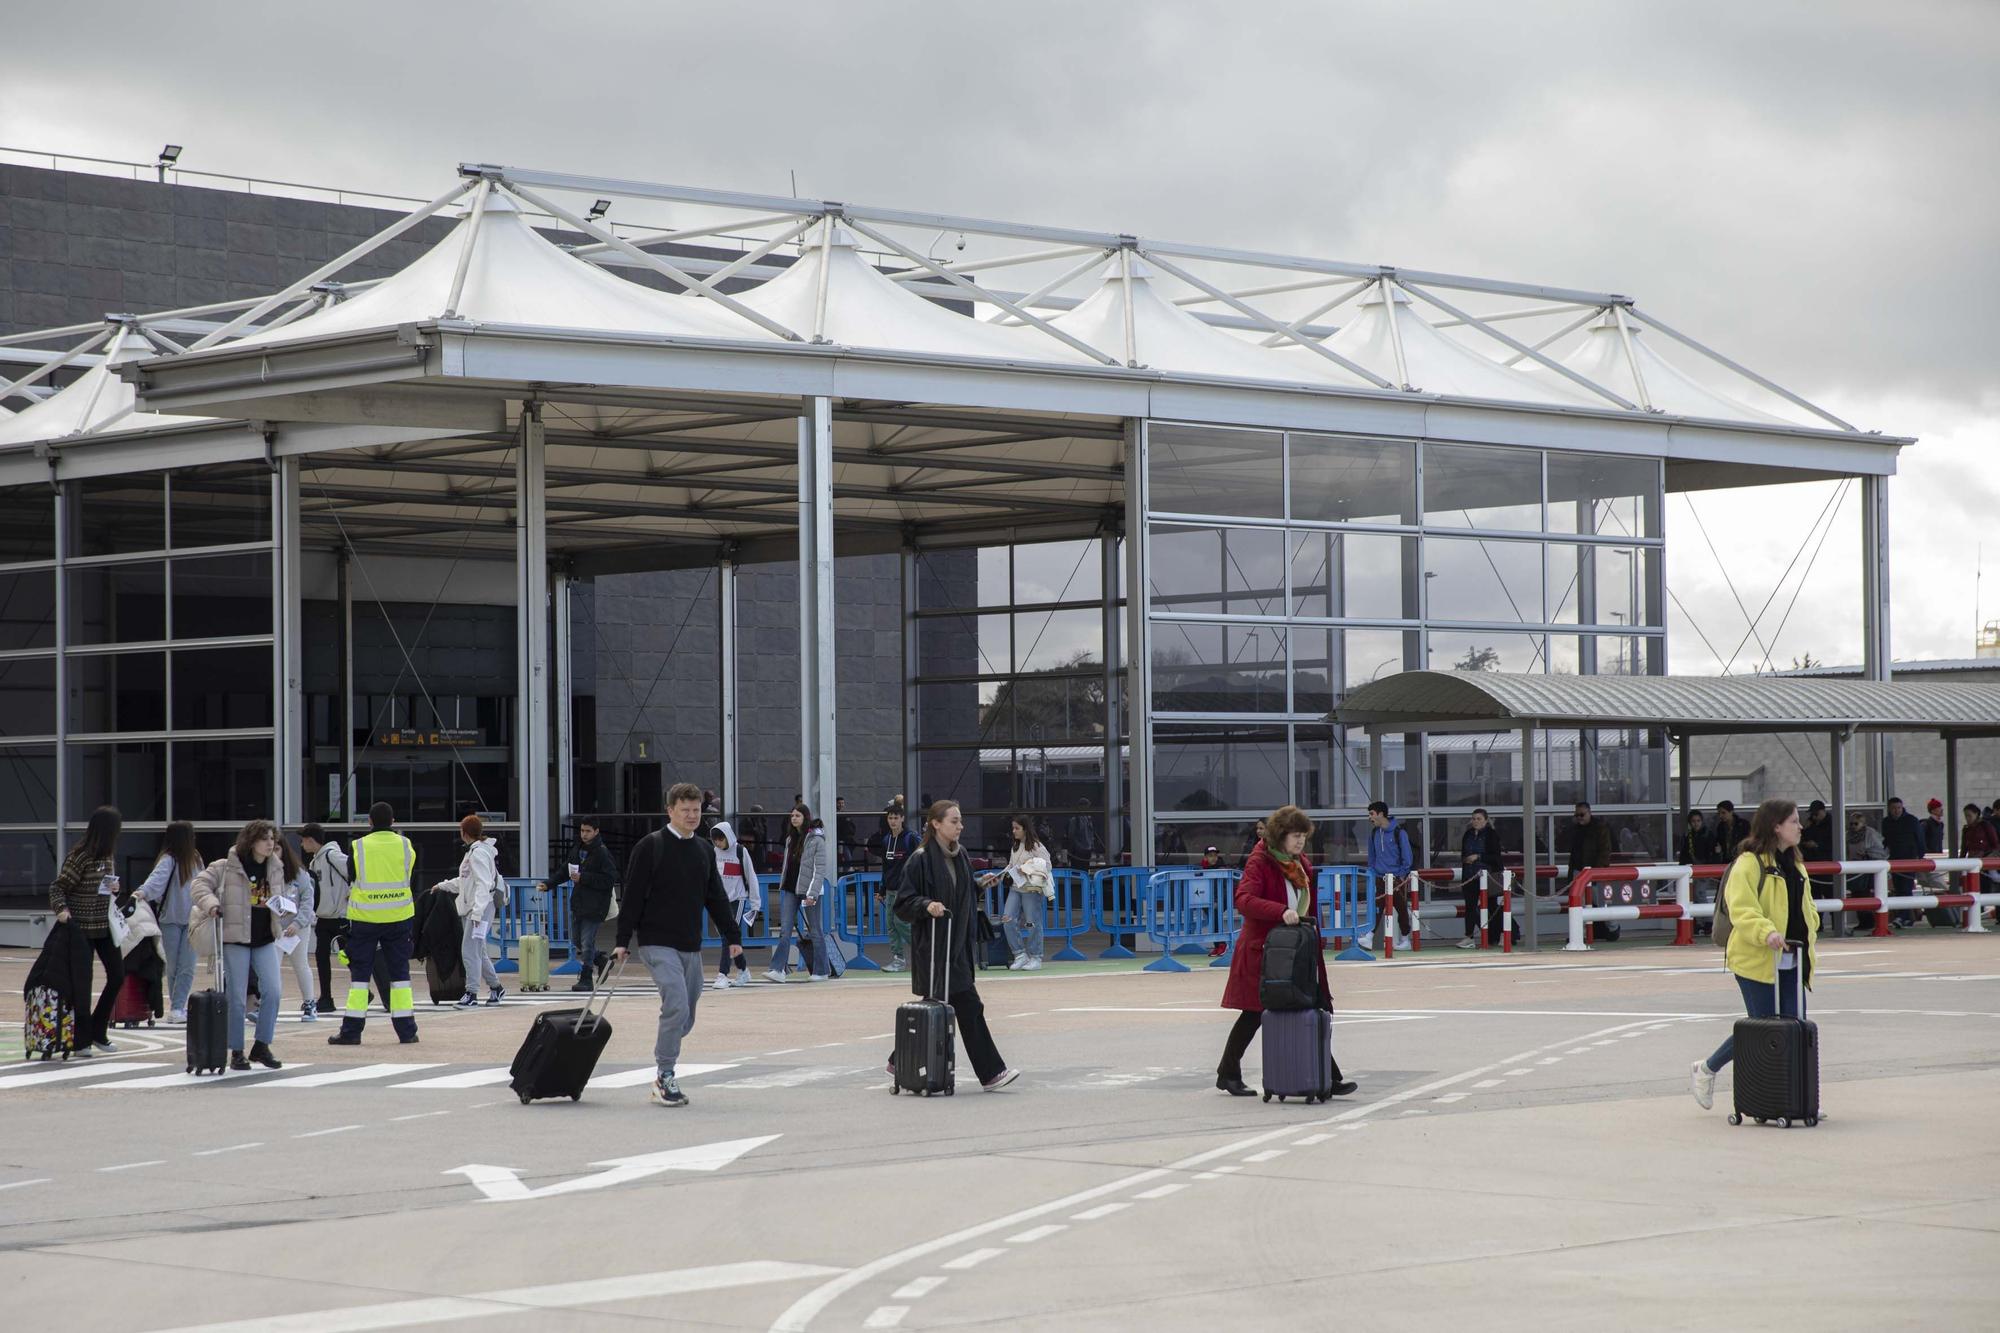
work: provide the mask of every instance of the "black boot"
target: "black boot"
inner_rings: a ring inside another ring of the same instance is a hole
[[[1332,1084],[1330,1096],[1348,1096],[1357,1090],[1358,1086],[1355,1082],[1344,1080],[1341,1070],[1336,1061],[1332,1067]]]
[[[259,1041],[254,1043],[249,1053],[249,1059],[266,1068],[275,1070],[282,1067],[282,1063],[275,1057],[266,1043]]]
[[[248,1071],[251,1067],[243,1052],[239,1050],[230,1053],[229,1067],[230,1071]]]
[[[1255,1095],[1253,1091],[1243,1083],[1239,1075],[1226,1075],[1218,1072],[1216,1083],[1216,1087],[1234,1096],[1246,1097]]]

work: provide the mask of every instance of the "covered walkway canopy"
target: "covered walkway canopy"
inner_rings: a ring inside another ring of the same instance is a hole
[[[1521,737],[1523,830],[1534,829],[1536,796],[1535,734],[1542,729],[1657,729],[1672,734],[1680,748],[1680,805],[1684,816],[1691,804],[1689,738],[1695,735],[1742,733],[1823,733],[1830,739],[1831,819],[1845,827],[1846,743],[1856,733],[1936,733],[1946,742],[1947,807],[1958,809],[1957,741],[1964,738],[2000,736],[2000,684],[1784,677],[1610,676],[1431,671],[1408,671],[1363,684],[1349,692],[1329,720],[1377,736],[1385,733],[1519,730]],[[1534,838],[1523,836],[1523,883],[1534,884]],[[1371,745],[1372,791],[1381,788],[1381,746]],[[1535,948],[1535,895],[1526,895],[1529,948]]]

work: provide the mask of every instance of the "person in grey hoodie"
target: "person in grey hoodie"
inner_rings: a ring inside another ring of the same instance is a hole
[[[822,823],[802,801],[791,812],[776,898],[779,925],[766,981],[778,983],[786,982],[793,934],[799,935],[802,953],[810,950],[808,980],[825,980],[829,965],[820,912],[820,900],[829,876],[830,856]]]
[[[159,857],[147,878],[138,886],[138,895],[154,905],[161,932],[161,946],[166,968],[170,1023],[186,1022],[186,1008],[195,976],[196,948],[187,936],[192,904],[188,885],[205,864],[196,849],[194,829],[189,821],[174,821],[165,828]]]

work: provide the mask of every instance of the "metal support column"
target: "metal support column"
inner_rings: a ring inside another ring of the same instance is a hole
[[[50,852],[54,865],[60,866],[67,844],[68,767],[67,740],[69,710],[67,658],[70,590],[66,569],[72,516],[68,511],[68,497],[62,483],[52,485],[54,512],[55,567],[54,574],[55,713],[52,729],[56,737],[55,760],[55,785],[53,807],[55,826]]]
[[[1678,821],[1673,831],[1673,844],[1677,853],[1680,848],[1692,807],[1692,741],[1690,736],[1682,735],[1675,738],[1678,757]]]
[[[1959,855],[1961,822],[1958,750],[1958,736],[1947,735],[1943,738],[1945,771],[1945,855]]]
[[[739,793],[739,743],[737,649],[737,564],[733,558],[726,556],[718,562],[718,669],[720,718],[718,799],[725,819],[740,820]]]
[[[1861,484],[1863,587],[1863,680],[1888,681],[1892,676],[1890,536],[1887,477],[1866,476]],[[1896,794],[1892,739],[1886,735],[1871,738],[1869,746],[1875,768],[1872,790],[1863,793],[1864,800],[1885,800]]]
[[[1832,851],[1834,859],[1839,860],[1846,856],[1848,731],[1840,730],[1829,733],[1830,818],[1833,822]],[[1830,913],[1833,937],[1845,937],[1849,932],[1849,917],[1845,911]],[[1834,896],[1846,897],[1846,886],[1843,878],[1835,883]]]
[[[922,736],[922,716],[917,681],[919,670],[919,623],[914,615],[918,606],[919,556],[914,546],[904,545],[900,555],[900,583],[903,710],[902,792],[905,801],[909,828],[921,830],[921,763],[917,746]]]
[[[338,806],[342,821],[356,820],[357,780],[355,746],[354,671],[354,629],[352,567],[353,552],[344,544],[337,555],[337,591],[341,624],[339,643],[339,670],[340,686],[339,719],[341,742],[341,785]]]
[[[1125,644],[1127,665],[1124,691],[1129,741],[1130,860],[1133,865],[1151,864],[1156,852],[1150,709],[1150,635],[1147,611],[1149,600],[1149,537],[1147,525],[1147,434],[1143,420],[1127,419],[1124,435],[1125,562],[1127,599]]]
[[[522,414],[516,470],[517,718],[515,745],[518,778],[521,867],[526,876],[543,877],[549,873],[550,719],[549,577],[547,556],[545,450],[540,404],[526,403]]]
[[[837,793],[835,663],[835,605],[833,481],[831,401],[822,395],[802,399],[798,443],[801,732],[801,788],[808,806],[832,825]]]
[[[1119,535],[1116,529],[1107,527],[1100,536],[1103,654],[1103,698],[1105,801],[1106,832],[1102,844],[1106,864],[1115,866],[1124,847],[1124,782],[1121,739],[1122,701],[1120,694],[1121,626],[1118,592],[1120,578]]]
[[[555,765],[555,807],[551,829],[560,829],[563,821],[576,813],[574,780],[575,750],[573,731],[573,639],[571,621],[572,576],[565,566],[552,575],[553,643],[551,656],[554,681]]]
[[[1525,921],[1523,935],[1526,949],[1531,952],[1539,952],[1538,923],[1538,887],[1536,853],[1537,797],[1536,730],[1532,725],[1520,728],[1520,746],[1522,777],[1522,885]]]
[[[305,795],[303,791],[304,717],[302,667],[302,600],[300,522],[300,459],[293,457],[279,460],[273,474],[275,570],[273,579],[275,650],[273,655],[275,679],[274,739],[275,808],[281,827],[295,827],[304,820]]]

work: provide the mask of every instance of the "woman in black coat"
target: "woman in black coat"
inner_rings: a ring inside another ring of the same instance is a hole
[[[958,1031],[982,1088],[993,1092],[1016,1080],[1018,1073],[1006,1065],[993,1041],[976,988],[975,940],[977,916],[981,898],[966,851],[959,842],[964,820],[956,802],[938,801],[926,811],[921,846],[906,861],[893,907],[898,917],[911,923],[910,969],[913,993],[922,998],[946,999],[953,1007]],[[946,952],[942,961],[933,957],[934,946]],[[888,1064],[892,1076],[895,1068],[893,1053]]]

